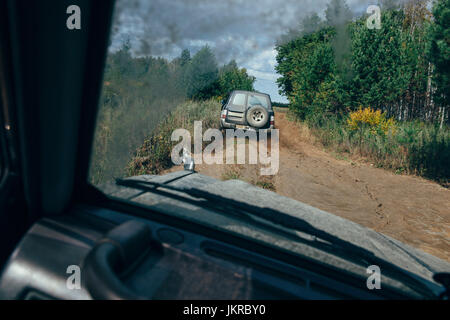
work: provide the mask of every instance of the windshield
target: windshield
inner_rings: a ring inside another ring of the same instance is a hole
[[[310,206],[378,232],[450,263],[450,193],[448,189],[450,173],[450,143],[448,51],[448,1],[405,0],[399,1],[338,0],[224,1],[213,0],[173,1],[117,0],[105,69],[90,170],[90,183],[100,187],[118,178],[145,177],[146,181],[176,181],[179,187],[190,187],[220,193],[221,198],[233,198],[236,202],[279,206],[273,210],[295,212],[298,203]],[[361,231],[351,223],[336,231],[349,236]],[[177,172],[194,169],[196,177],[181,177]],[[328,225],[317,215],[314,228]],[[395,259],[395,251],[382,252],[389,258]]]

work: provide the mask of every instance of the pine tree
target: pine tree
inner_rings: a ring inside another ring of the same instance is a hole
[[[438,0],[433,8],[434,24],[431,29],[431,35],[430,33],[431,40],[429,54],[430,60],[435,66],[434,82],[436,87],[436,101],[443,106],[448,107],[450,103],[450,24],[450,0]]]
[[[181,68],[182,67],[186,66],[190,61],[191,59],[190,51],[188,49],[184,49],[181,54],[180,61]]]
[[[205,46],[194,55],[187,68],[185,77],[185,81],[187,89],[187,94],[189,98],[198,99],[205,99],[213,96],[215,88],[214,88],[218,75],[218,69],[216,59],[210,47]]]

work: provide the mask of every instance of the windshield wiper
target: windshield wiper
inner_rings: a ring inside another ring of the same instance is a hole
[[[140,189],[149,192],[156,193],[207,208],[211,209],[215,212],[221,213],[255,223],[278,233],[282,233],[286,236],[304,241],[305,239],[294,233],[276,228],[275,225],[291,230],[299,231],[315,238],[324,240],[318,244],[325,247],[328,244],[328,249],[342,249],[345,251],[358,254],[357,258],[362,262],[366,263],[375,255],[365,249],[361,248],[329,234],[328,233],[314,227],[304,220],[270,208],[265,208],[258,207],[232,199],[227,198],[196,188],[180,188],[161,183],[140,180],[128,179],[117,179],[115,184],[123,186]],[[159,188],[184,193],[196,199],[194,200],[162,190]],[[262,219],[266,223],[261,223]],[[268,221],[272,225],[267,225]]]
[[[405,271],[391,263],[383,259],[376,256],[373,252],[330,234],[322,230],[316,228],[302,219],[271,208],[263,207],[259,207],[215,194],[197,188],[187,187],[181,188],[162,183],[133,179],[117,179],[116,184],[122,186],[136,189],[157,194],[210,209],[215,212],[234,217],[255,224],[260,227],[290,238],[296,241],[307,242],[306,239],[295,233],[289,232],[289,230],[297,231],[308,235],[314,238],[313,242],[308,240],[308,244],[319,249],[340,257],[345,258],[365,267],[372,265],[376,265],[383,269],[385,274],[389,275],[403,283],[407,283],[410,288],[428,297],[436,298],[436,296],[428,287]],[[190,197],[187,197],[160,189],[164,189],[186,194]]]

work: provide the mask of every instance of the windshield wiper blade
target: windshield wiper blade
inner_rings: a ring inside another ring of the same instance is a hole
[[[436,298],[436,295],[424,284],[399,267],[383,259],[376,256],[373,252],[316,228],[302,219],[271,208],[254,206],[250,204],[231,199],[196,188],[188,187],[181,188],[162,183],[133,179],[117,179],[115,184],[154,193],[155,193],[199,206],[203,206],[208,208],[215,212],[224,214],[227,216],[233,216],[254,223],[263,228],[270,229],[270,231],[280,233],[296,240],[305,242],[305,239],[296,234],[285,232],[282,229],[266,224],[254,219],[255,217],[290,230],[301,232],[313,237],[329,243],[329,245],[323,242],[317,240],[309,244],[327,252],[336,255],[342,258],[350,260],[366,267],[369,265],[377,265],[393,278],[405,283],[412,289],[432,298]],[[159,189],[161,188],[185,194],[195,199],[194,200],[165,191]],[[203,202],[198,200],[203,198]]]

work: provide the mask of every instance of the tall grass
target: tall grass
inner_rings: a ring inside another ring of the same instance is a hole
[[[150,99],[146,99],[145,95],[134,93],[133,89],[127,94],[117,97],[113,104],[111,101],[104,101],[104,95],[97,122],[90,171],[90,179],[91,183],[96,184],[110,180],[117,177],[122,177],[127,174],[126,166],[135,151],[143,142],[157,127],[159,122],[168,114],[180,104],[183,100],[179,98],[172,99],[161,96]]]
[[[127,175],[132,176],[147,174],[157,174],[166,169],[172,167],[171,156],[172,149],[177,142],[171,142],[171,136],[172,132],[177,129],[182,128],[190,131],[193,138],[194,121],[202,121],[203,132],[210,128],[219,128],[220,122],[219,118],[221,106],[216,100],[208,100],[206,101],[188,101],[181,104],[169,114],[165,118],[155,129],[151,135],[145,139],[144,143],[137,149],[127,167]]]
[[[438,125],[418,121],[397,123],[397,128],[395,134],[380,135],[374,134],[368,129],[362,130],[362,139],[360,140],[359,132],[351,131],[344,118],[336,116],[323,116],[307,121],[307,125],[322,145],[337,152],[343,152],[367,158],[371,160],[379,167],[391,169],[398,173],[403,173],[415,174],[439,181],[444,184],[448,184],[450,176],[450,128],[446,126],[440,129]]]

